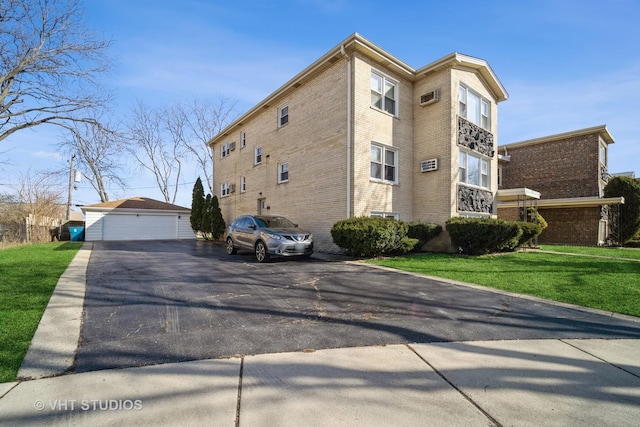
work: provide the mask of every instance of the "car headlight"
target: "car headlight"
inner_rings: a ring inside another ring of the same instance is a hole
[[[269,233],[264,233],[271,239],[278,240],[282,240],[284,239],[283,236],[275,234]]]

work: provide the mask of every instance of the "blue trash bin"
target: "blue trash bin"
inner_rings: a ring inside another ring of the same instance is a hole
[[[69,227],[71,241],[84,241],[84,227],[82,226],[71,226],[73,227]]]

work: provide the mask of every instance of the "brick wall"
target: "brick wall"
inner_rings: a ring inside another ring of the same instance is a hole
[[[590,208],[567,208],[539,209],[540,213],[547,222],[548,226],[538,238],[538,244],[563,244],[593,246],[598,244],[598,230],[600,218],[600,207]]]
[[[522,146],[507,146],[508,153],[511,157],[510,162],[503,163],[503,188],[515,188],[526,187],[541,193],[541,199],[599,196],[600,175],[599,160],[600,136],[596,133],[586,135]],[[500,149],[502,155],[505,151]]]
[[[263,214],[280,215],[286,216],[303,228],[314,233],[317,248],[325,250],[335,250],[329,231],[334,222],[346,218],[346,173],[347,69],[345,60],[340,60],[295,90],[290,92],[235,129],[226,140],[221,140],[214,148],[214,186],[224,218],[227,223],[240,214],[257,213],[259,199],[263,199],[268,209],[263,209]],[[289,124],[278,128],[277,109],[285,105],[289,108]],[[287,162],[289,167],[289,181],[278,184],[278,163]],[[236,191],[228,196],[220,198],[220,184],[224,182],[236,183]],[[228,157],[220,158],[220,144],[236,141],[236,148]],[[262,147],[262,163],[254,166],[254,151],[255,147]],[[246,133],[246,147],[240,149],[239,140],[241,130]],[[246,192],[240,192],[240,178],[244,174],[246,181]]]

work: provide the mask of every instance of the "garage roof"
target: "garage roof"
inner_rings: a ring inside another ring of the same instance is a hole
[[[171,212],[190,212],[190,209],[180,206],[144,197],[133,197],[131,198],[123,199],[85,206],[81,207],[83,212],[90,211],[128,210],[132,210],[137,211],[141,210]]]

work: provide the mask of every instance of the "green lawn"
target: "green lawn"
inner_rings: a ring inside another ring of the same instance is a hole
[[[631,260],[619,259],[599,258],[532,251],[475,257],[441,254],[429,254],[373,260],[369,261],[373,264],[490,287],[523,294],[640,317],[640,262]]]
[[[577,254],[597,256],[622,258],[635,259],[640,260],[640,249],[630,248],[606,247],[590,247],[570,246],[548,245],[540,245],[540,250]]]
[[[27,245],[0,250],[0,382],[14,381],[19,368],[47,304],[58,280],[80,248],[83,243],[60,242],[54,243]]]

